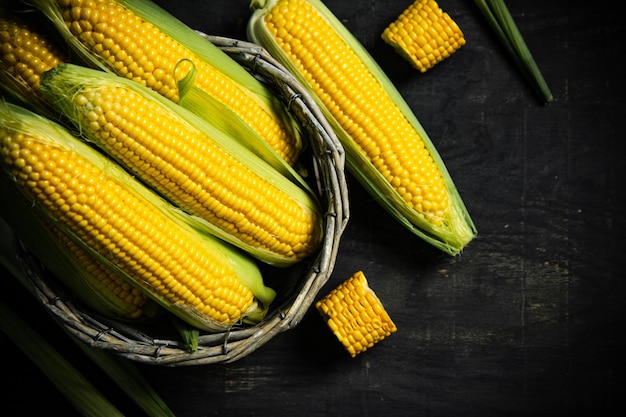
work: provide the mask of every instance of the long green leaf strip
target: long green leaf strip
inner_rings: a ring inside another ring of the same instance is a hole
[[[68,334],[90,358],[142,409],[151,417],[175,417],[174,413],[134,365],[127,359],[122,358],[104,350],[90,346],[79,340],[74,335]]]
[[[85,377],[25,321],[4,303],[0,302],[0,328],[25,354],[29,358],[35,363],[57,388],[84,417],[123,417],[122,413],[95,388],[91,382]]]
[[[553,95],[525,41],[507,6],[503,0],[475,0],[475,2],[517,66],[537,94],[546,103],[553,101]]]
[[[81,341],[59,322],[56,322],[60,327],[102,371],[106,373],[131,399],[151,417],[171,417],[175,416],[168,406],[133,364],[126,359],[117,356],[113,353],[91,346]],[[27,278],[17,260],[18,254],[15,247],[14,228],[6,222],[6,218],[0,215],[0,262],[13,276],[19,282],[27,289],[31,288]],[[7,305],[5,312],[14,318],[15,314]],[[72,391],[69,395],[77,395],[77,391]],[[3,306],[0,302],[0,315]]]

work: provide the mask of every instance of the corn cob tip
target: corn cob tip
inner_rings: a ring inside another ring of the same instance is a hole
[[[316,308],[327,324],[351,356],[354,357],[371,347],[396,331],[396,327],[373,290],[369,286],[363,271],[358,271],[316,303]]]
[[[459,27],[449,15],[441,9],[435,0],[416,0],[398,16],[396,20],[386,27],[381,36],[383,40],[391,46],[405,59],[418,70],[423,73],[448,57],[466,43],[463,33]]]

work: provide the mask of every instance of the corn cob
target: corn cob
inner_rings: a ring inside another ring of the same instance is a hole
[[[435,0],[416,0],[401,13],[396,20],[386,27],[381,36],[384,41],[393,47],[402,56],[421,72],[425,72],[448,57],[466,43],[463,33],[459,27],[449,15],[441,9]]]
[[[363,271],[358,271],[316,303],[316,308],[340,342],[352,357],[365,351],[396,331],[396,327],[373,290],[369,286]]]
[[[254,11],[248,26],[248,35],[251,40],[262,45],[295,74],[304,85],[309,88],[333,126],[346,151],[348,168],[363,185],[398,221],[433,245],[451,254],[458,254],[476,234],[475,228],[445,166],[430,139],[411,110],[390,81],[363,47],[331,12],[319,0],[252,0],[251,7]]]
[[[75,52],[90,64],[141,83],[210,120],[218,113],[225,122],[221,125],[224,130],[242,135],[246,142],[256,149],[260,147],[256,135],[289,165],[294,165],[302,148],[301,138],[286,110],[266,87],[216,47],[152,2],[141,0],[33,0],[35,4],[49,17]]]
[[[300,261],[317,249],[321,240],[321,219],[314,197],[287,179],[246,149],[189,112],[136,83],[104,72],[69,64],[63,64],[45,74],[41,89],[44,96],[72,121],[83,135],[180,208],[202,220],[201,227],[248,252],[264,262],[280,266],[287,266]]]
[[[33,208],[100,261],[115,270],[163,306],[199,329],[210,331],[223,331],[240,322],[257,322],[262,319],[275,295],[274,291],[264,285],[260,271],[253,260],[216,239],[198,232],[190,226],[180,211],[145,187],[117,165],[55,123],[9,103],[0,103],[0,164],[2,171],[30,201]]]
[[[46,33],[32,20],[21,19],[17,14],[0,7],[0,85],[4,93],[21,105],[26,106],[34,110],[50,111],[49,106],[38,92],[41,74],[59,64],[68,60],[67,51]]]

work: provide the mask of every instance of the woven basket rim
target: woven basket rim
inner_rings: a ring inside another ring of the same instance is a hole
[[[257,78],[273,89],[277,96],[297,120],[307,137],[309,148],[318,194],[325,210],[323,242],[318,252],[311,260],[297,287],[298,291],[290,296],[279,305],[271,306],[266,318],[256,325],[234,328],[225,332],[200,335],[197,350],[190,353],[180,340],[156,338],[128,324],[97,316],[67,294],[66,290],[57,283],[46,278],[46,271],[16,236],[17,259],[30,285],[30,290],[44,307],[52,313],[53,318],[80,340],[94,347],[110,351],[133,361],[169,366],[182,366],[232,362],[249,355],[278,334],[297,326],[332,273],[334,267],[341,238],[350,216],[347,184],[344,172],[345,164],[344,149],[320,109],[305,88],[277,61],[261,46],[245,41],[197,32],[223,51]]]

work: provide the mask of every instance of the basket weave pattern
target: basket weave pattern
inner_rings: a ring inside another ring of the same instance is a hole
[[[200,335],[197,350],[190,352],[175,338],[158,338],[129,325],[102,318],[85,309],[52,280],[46,279],[46,272],[27,249],[21,251],[18,259],[31,285],[31,291],[38,299],[69,332],[93,347],[109,350],[134,361],[171,366],[193,365],[232,362],[248,355],[260,347],[276,335],[297,325],[311,305],[322,286],[327,282],[333,270],[341,237],[349,218],[349,205],[346,181],[344,174],[344,150],[320,110],[306,91],[291,74],[258,45],[228,38],[212,36],[200,33],[272,89],[297,120],[310,146],[302,157],[310,157],[313,177],[320,201],[325,212],[324,221],[324,237],[320,249],[302,271],[296,285],[275,301],[265,319],[255,326],[238,327],[222,333]]]

